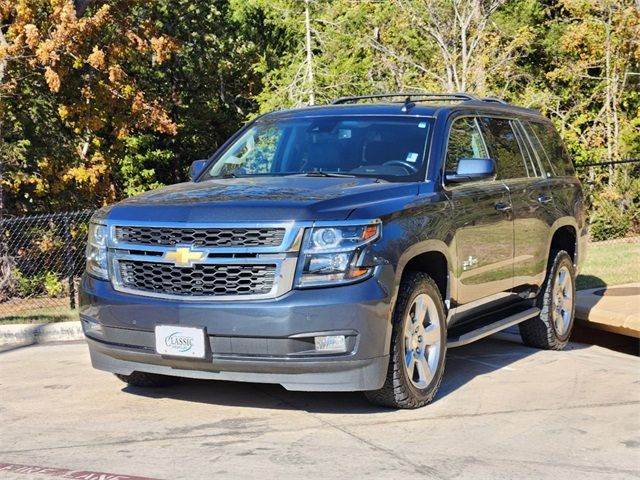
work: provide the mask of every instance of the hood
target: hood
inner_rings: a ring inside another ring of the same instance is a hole
[[[253,177],[245,178],[218,179],[195,183],[191,182],[178,184],[137,195],[114,205],[103,214],[110,219],[134,221],[199,222],[213,221],[228,222],[240,221],[331,220],[345,220],[357,208],[386,200],[397,200],[403,197],[414,197],[418,192],[418,183],[394,183],[368,178],[320,177]]]

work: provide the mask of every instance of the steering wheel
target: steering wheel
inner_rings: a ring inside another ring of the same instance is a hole
[[[392,160],[383,163],[383,166],[400,166],[406,168],[409,172],[410,173],[416,173],[419,169],[414,165],[410,163],[400,160]]]

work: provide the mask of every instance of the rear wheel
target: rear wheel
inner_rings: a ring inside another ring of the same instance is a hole
[[[545,349],[561,350],[567,345],[573,327],[575,307],[575,272],[572,259],[565,250],[552,253],[552,261],[541,293],[538,298],[537,303],[541,311],[540,316],[524,322],[519,325],[521,337],[524,343],[529,346]]]
[[[411,272],[402,281],[394,314],[390,362],[385,383],[380,390],[366,392],[366,396],[372,403],[397,408],[417,408],[425,405],[433,399],[440,385],[444,370],[446,347],[446,331],[444,307],[439,291],[435,283],[428,275],[418,272]]]
[[[129,375],[115,374],[117,378],[131,386],[146,388],[153,388],[167,386],[177,383],[180,378],[144,372],[135,371]]]

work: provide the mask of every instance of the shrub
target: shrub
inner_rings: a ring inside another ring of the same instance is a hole
[[[15,268],[12,273],[16,283],[16,292],[18,297],[25,298],[34,297],[44,295],[51,297],[58,297],[65,293],[65,286],[56,273],[52,271],[48,271],[29,276],[25,275],[16,268]]]
[[[57,297],[64,293],[64,284],[60,280],[57,274],[53,272],[49,271],[44,274],[42,284],[47,296],[52,297]]]
[[[17,285],[16,289],[18,297],[25,298],[36,296],[42,293],[42,275],[40,274],[29,276],[24,275],[19,269],[15,268],[13,275]]]
[[[604,178],[600,180],[599,186],[595,187],[591,194],[591,204],[589,210],[590,233],[591,239],[597,241],[623,237],[629,235],[640,234],[640,177],[638,173],[639,168],[635,166],[618,168],[609,187]]]

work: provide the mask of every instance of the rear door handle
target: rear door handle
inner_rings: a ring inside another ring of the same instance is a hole
[[[503,202],[495,204],[495,208],[496,210],[502,212],[507,212],[512,210],[512,206],[510,204],[502,203]]]
[[[546,205],[552,202],[553,200],[553,198],[552,197],[548,197],[544,195],[542,195],[538,197],[538,202],[543,205]]]

